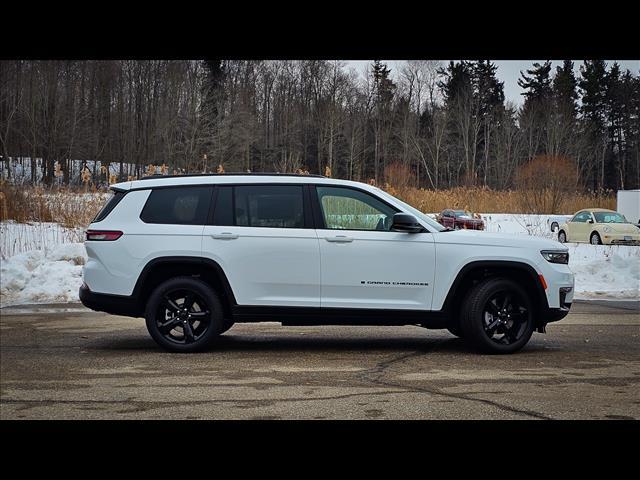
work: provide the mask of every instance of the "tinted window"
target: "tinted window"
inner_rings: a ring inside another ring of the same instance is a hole
[[[255,186],[234,186],[234,200],[235,226],[289,228],[304,228],[303,186],[277,186],[257,185]]]
[[[229,186],[217,187],[218,191],[215,206],[213,221],[213,225],[230,226],[234,225],[233,204],[233,187]]]
[[[371,195],[361,191],[347,188],[317,186],[316,188],[325,223],[327,229],[376,230],[389,231],[392,223],[392,217],[398,211]]]
[[[99,212],[94,219],[93,222],[99,222],[105,219],[109,214],[121,200],[124,197],[125,193],[120,191],[116,191],[113,196],[109,199],[102,209]]]
[[[145,223],[172,224],[205,225],[211,198],[212,187],[171,187],[173,188],[153,189],[140,216]]]

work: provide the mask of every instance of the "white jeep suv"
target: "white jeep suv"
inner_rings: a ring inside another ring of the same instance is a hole
[[[465,230],[449,230],[404,202],[375,187],[361,183],[308,175],[221,174],[217,175],[155,176],[111,186],[115,193],[86,231],[87,262],[79,295],[83,304],[95,310],[135,317],[144,316],[149,333],[161,347],[178,352],[202,350],[236,322],[278,321],[285,325],[418,325],[428,328],[445,328],[484,352],[511,353],[526,345],[534,330],[543,332],[547,323],[567,316],[573,297],[574,277],[568,267],[568,248],[547,239]]]

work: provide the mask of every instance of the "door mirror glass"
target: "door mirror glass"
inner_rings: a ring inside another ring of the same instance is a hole
[[[418,222],[416,218],[412,215],[404,213],[396,213],[393,217],[391,228],[391,231],[401,232],[408,233],[418,233],[424,230],[422,226]]]

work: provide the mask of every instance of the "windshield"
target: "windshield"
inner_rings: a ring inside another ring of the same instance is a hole
[[[593,212],[595,219],[597,223],[629,223],[623,215],[616,212]]]
[[[380,189],[376,188],[382,195],[387,197],[398,203],[406,209],[406,211],[412,214],[416,217],[428,224],[432,229],[438,232],[443,231],[448,229],[417,209]]]
[[[455,210],[454,213],[455,217],[459,217],[472,218],[472,214],[469,212],[462,210]]]

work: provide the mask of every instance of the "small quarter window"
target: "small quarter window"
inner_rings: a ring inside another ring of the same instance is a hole
[[[201,225],[205,225],[211,199],[212,187],[170,187],[169,188],[153,189],[140,216],[145,223],[164,224]]]
[[[104,206],[98,213],[94,219],[92,223],[100,222],[106,218],[117,205],[121,201],[125,194],[125,192],[119,191],[115,191],[114,193],[107,202]]]

